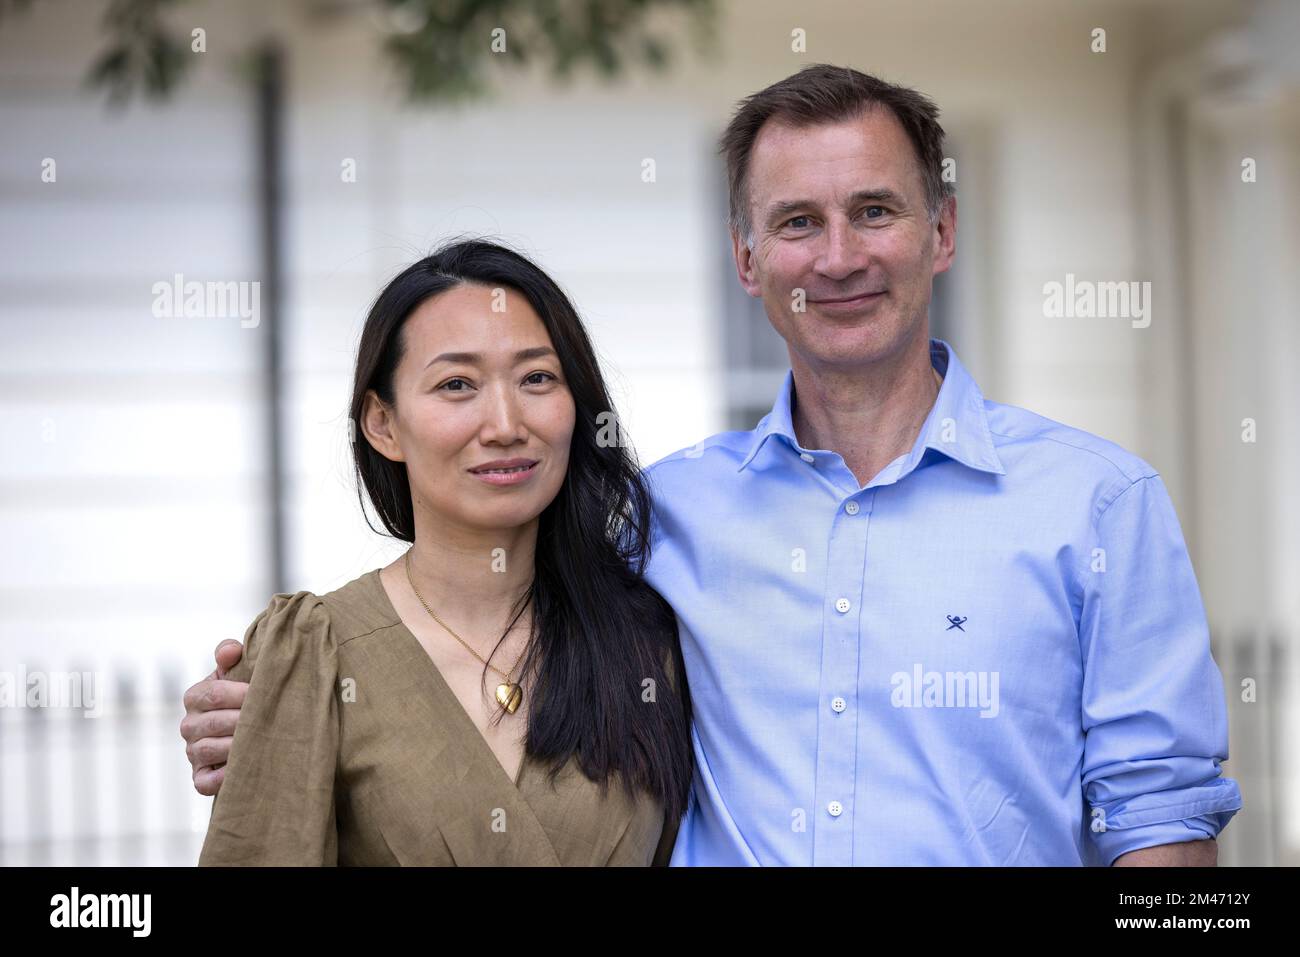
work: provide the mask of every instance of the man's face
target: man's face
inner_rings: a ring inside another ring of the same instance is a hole
[[[953,259],[956,221],[955,198],[948,201],[935,225],[928,220],[918,160],[905,131],[890,110],[880,107],[846,121],[798,129],[774,119],[763,126],[751,151],[749,201],[754,243],[752,251],[733,233],[733,244],[740,281],[751,296],[761,297],[769,320],[790,347],[792,360],[815,368],[854,368],[896,356],[919,337],[928,337],[928,310],[933,275],[948,269]],[[798,289],[806,299],[800,312]]]

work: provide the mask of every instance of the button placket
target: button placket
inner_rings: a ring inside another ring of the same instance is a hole
[[[813,864],[831,866],[849,866],[853,864],[855,787],[857,779],[858,711],[849,712],[849,704],[856,700],[861,640],[859,603],[863,600],[863,581],[870,514],[870,498],[836,501],[830,522],[826,577],[822,582],[823,619],[821,691],[817,737],[815,806],[824,808],[820,827],[813,825]]]

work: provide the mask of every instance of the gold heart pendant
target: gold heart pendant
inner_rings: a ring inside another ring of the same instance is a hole
[[[522,692],[519,684],[507,684],[503,683],[496,688],[496,699],[510,714],[514,714],[522,700]]]

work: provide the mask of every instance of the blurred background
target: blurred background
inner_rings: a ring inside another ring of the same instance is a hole
[[[194,793],[179,731],[182,691],[211,671],[215,644],[242,633],[276,591],[329,591],[401,552],[364,523],[349,466],[346,410],[354,348],[368,306],[387,278],[455,233],[487,234],[535,257],[573,296],[605,361],[620,413],[644,464],[723,428],[751,428],[771,405],[787,364],[784,346],[736,281],[725,226],[727,189],[715,142],[737,100],[815,61],[849,65],[922,90],[941,105],[959,198],[958,261],[935,285],[932,333],[949,341],[987,394],[1117,441],[1159,468],[1177,506],[1206,604],[1231,715],[1231,756],[1222,769],[1241,783],[1245,805],[1220,837],[1221,865],[1300,862],[1296,649],[1300,636],[1300,387],[1292,370],[1300,352],[1300,58],[1300,4],[1286,0],[918,0],[914,2],[706,0],[0,0],[0,541],[0,865],[195,863],[211,801]],[[1045,315],[1046,283],[1151,282],[1150,323]],[[185,309],[189,282],[221,295]]]

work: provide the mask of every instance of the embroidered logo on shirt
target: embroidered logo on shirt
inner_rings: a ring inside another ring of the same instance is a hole
[[[951,630],[955,628],[964,632],[964,628],[961,627],[968,619],[967,617],[950,615],[946,618],[950,623],[948,628],[944,630]]]

